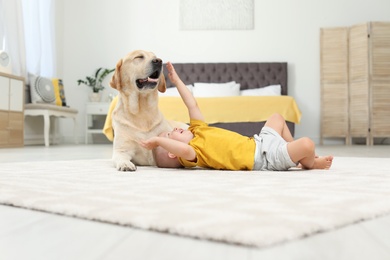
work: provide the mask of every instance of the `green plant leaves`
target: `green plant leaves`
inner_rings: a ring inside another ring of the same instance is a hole
[[[101,67],[102,68],[98,68],[95,73],[94,76],[86,76],[85,80],[80,79],[76,82],[78,82],[78,85],[83,84],[84,84],[92,88],[93,92],[99,92],[99,91],[104,89],[105,88],[102,84],[103,81],[106,76],[115,70],[116,69],[109,69]]]

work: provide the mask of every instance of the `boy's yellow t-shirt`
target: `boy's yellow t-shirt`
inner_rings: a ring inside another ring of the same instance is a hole
[[[207,126],[208,124],[199,120],[191,120],[190,125],[188,129],[194,134],[194,138],[188,144],[193,147],[197,155],[196,162],[191,162],[179,157],[179,160],[182,165],[186,167],[193,167],[197,166],[206,168],[210,168],[224,170],[252,170],[254,163],[254,157],[256,145],[253,137],[244,136],[235,132],[220,128]]]

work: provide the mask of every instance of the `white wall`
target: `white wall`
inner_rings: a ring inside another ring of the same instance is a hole
[[[79,128],[80,141],[84,138],[85,107],[90,89],[85,86],[77,86],[77,80],[89,75],[98,67],[115,67],[116,62],[127,53],[135,49],[143,49],[152,51],[165,61],[180,62],[259,62],[284,61],[289,63],[289,94],[295,98],[303,114],[301,123],[296,126],[296,137],[309,136],[318,142],[320,134],[320,83],[319,60],[319,31],[321,27],[348,26],[369,21],[390,21],[390,0],[324,0],[320,1],[304,0],[285,0],[265,1],[255,0],[255,29],[238,31],[183,31],[179,29],[179,0],[109,0],[57,0],[58,75],[64,79],[67,103],[79,110]],[[72,140],[71,121],[61,120],[61,131],[67,140]],[[108,86],[108,78],[106,82],[105,99],[109,92],[116,92]]]

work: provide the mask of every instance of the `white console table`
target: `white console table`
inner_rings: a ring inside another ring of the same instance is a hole
[[[107,115],[109,109],[110,103],[106,102],[88,102],[86,108],[86,128],[85,139],[85,143],[88,144],[88,138],[90,134],[103,134],[102,130],[104,130],[101,128],[94,128],[93,123],[93,117],[96,116],[103,116]]]

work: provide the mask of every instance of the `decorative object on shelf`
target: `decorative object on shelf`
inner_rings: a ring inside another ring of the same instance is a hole
[[[5,51],[4,50],[0,50],[0,72],[6,73],[8,74],[12,74],[12,70],[11,61],[9,54]]]
[[[95,76],[86,76],[86,79],[84,80],[79,79],[78,81],[78,85],[83,84],[87,86],[92,88],[92,92],[93,91],[89,97],[91,102],[99,102],[101,99],[101,95],[100,91],[104,89],[105,88],[102,84],[103,81],[106,76],[115,70],[116,69],[112,69],[102,68],[102,67],[97,69],[94,75]]]

